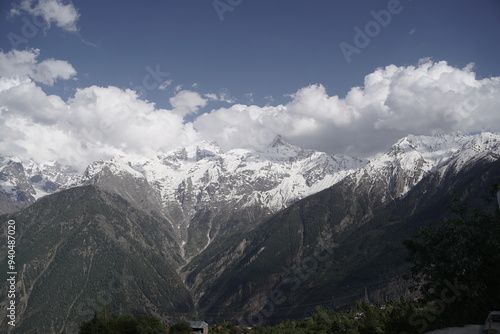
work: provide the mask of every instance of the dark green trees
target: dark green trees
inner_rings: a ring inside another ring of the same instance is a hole
[[[184,321],[182,321],[177,323],[176,323],[169,328],[169,333],[182,334],[188,334],[192,333],[192,331],[191,327],[188,322]]]
[[[500,220],[497,209],[495,213],[488,213],[484,210],[477,210],[472,213],[463,208],[455,209],[456,216],[444,221],[442,225],[425,227],[418,233],[404,242],[409,252],[409,260],[412,266],[412,276],[426,300],[434,303],[437,316],[449,323],[482,322],[489,310],[500,309]]]
[[[154,317],[142,315],[137,318],[131,314],[127,314],[113,317],[110,317],[105,314],[101,316],[95,315],[92,319],[81,324],[79,328],[79,334],[166,334],[168,329],[161,323],[160,319]]]

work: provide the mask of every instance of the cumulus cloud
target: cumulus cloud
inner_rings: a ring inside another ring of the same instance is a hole
[[[427,135],[458,130],[463,132],[486,131],[500,131],[500,77],[477,79],[471,64],[461,69],[450,66],[445,61],[435,62],[429,59],[424,59],[415,66],[400,66],[390,65],[384,68],[379,68],[365,77],[364,85],[352,88],[345,97],[330,96],[323,85],[317,84],[302,88],[290,95],[291,101],[285,105],[263,107],[239,105],[213,111],[200,117],[193,122],[202,137],[218,141],[227,148],[244,145],[257,147],[267,144],[267,140],[277,134],[283,134],[294,143],[332,153],[341,153],[357,155],[366,157],[379,153],[387,148],[398,139],[410,133],[417,135]]]
[[[65,4],[58,0],[23,0],[20,5],[16,6],[11,9],[11,15],[18,15],[25,13],[35,16],[39,16],[43,18],[49,28],[53,24],[62,29],[72,32],[76,32],[77,28],[76,24],[79,17],[79,13],[75,6],[70,2]]]
[[[76,75],[76,71],[71,64],[65,61],[51,59],[47,59],[39,63],[37,59],[40,53],[40,49],[22,50],[13,50],[7,53],[0,52],[0,77],[9,77],[30,78],[35,81],[48,85],[53,85],[58,79],[66,80]]]
[[[123,90],[116,87],[102,87],[92,86],[77,91],[74,97],[68,101],[70,112],[67,122],[72,132],[94,150],[102,150],[96,155],[112,154],[119,152],[150,156],[155,155],[160,151],[169,150],[184,144],[190,143],[196,139],[196,135],[190,124],[184,124],[183,117],[172,110],[156,109],[154,104],[141,100],[135,91],[129,90]]]
[[[261,148],[270,143],[277,134],[282,133],[289,136],[292,125],[288,119],[285,106],[276,106],[268,107],[250,106],[237,104],[227,108],[222,108],[199,116],[193,123],[194,126],[200,137],[209,140],[218,142],[221,147],[225,150],[236,148]]]
[[[223,100],[219,94],[204,94],[179,88],[170,99],[172,110],[158,109],[155,104],[144,100],[134,90],[94,86],[78,89],[72,97],[65,101],[58,96],[46,94],[38,83],[50,83],[74,76],[74,71],[67,62],[38,60],[38,51],[0,53],[0,132],[0,152],[4,155],[16,155],[22,158],[33,158],[37,161],[58,160],[83,170],[92,161],[122,154],[152,157],[160,151],[166,151],[202,140],[216,140],[224,150],[236,148],[261,148],[269,144],[277,134],[282,134],[294,144],[328,152],[356,155],[366,157],[384,151],[398,139],[410,133],[417,135],[459,130],[465,132],[484,131],[500,131],[500,77],[478,79],[470,66],[461,69],[453,67],[444,62],[436,62],[426,59],[413,66],[387,66],[367,75],[362,86],[352,88],[344,97],[329,94],[324,86],[317,84],[298,89],[286,104],[264,106],[235,104],[198,115],[210,102]]]
[[[191,114],[196,114],[200,108],[206,106],[207,100],[200,95],[199,93],[188,90],[181,90],[174,96],[169,99],[169,101],[173,108],[176,113],[184,117]]]
[[[296,93],[291,95],[293,99],[287,106],[290,113],[310,118],[317,121],[323,121],[330,122],[335,126],[344,126],[353,123],[356,119],[360,117],[359,111],[348,104],[337,96],[328,96],[325,89],[322,85],[311,85],[311,86],[301,89]]]
[[[38,54],[15,51],[8,54],[0,52],[0,128],[4,136],[0,136],[0,151],[2,155],[14,155],[24,158],[32,158],[39,162],[55,160],[70,164],[81,170],[94,160],[105,159],[118,154],[133,154],[141,156],[152,156],[161,151],[169,150],[199,140],[191,124],[185,124],[182,113],[177,110],[157,109],[154,104],[140,99],[137,92],[113,87],[103,87],[93,86],[77,90],[73,97],[65,101],[58,96],[46,94],[37,84],[42,76],[46,82],[50,78],[63,77],[50,66],[56,61],[36,61]],[[188,94],[180,92],[174,104],[179,109],[193,110],[203,102],[197,99],[198,93]]]
[[[115,155],[126,154],[151,157],[162,151],[167,151],[199,140],[191,124],[184,124],[183,117],[173,111],[155,108],[154,104],[141,100],[135,91],[120,89],[116,87],[103,87],[93,86],[78,90],[72,98],[65,102],[56,96],[47,95],[38,87],[32,81],[5,90],[0,93],[1,128],[12,134],[2,139],[0,145],[3,154],[15,155],[25,158],[32,158],[39,162],[56,160],[72,165],[81,170],[94,160],[107,159]]]

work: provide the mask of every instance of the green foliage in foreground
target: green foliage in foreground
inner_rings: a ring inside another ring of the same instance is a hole
[[[188,322],[186,321],[181,321],[169,327],[169,334],[191,334],[192,332],[191,328]]]
[[[420,333],[445,326],[439,317],[439,313],[433,302],[423,305],[407,300],[402,299],[384,305],[360,304],[356,307],[348,310],[340,311],[328,310],[321,307],[316,307],[316,313],[309,318],[301,319],[286,320],[274,326],[248,328],[228,322],[213,326],[209,330],[209,334],[239,334],[244,333],[267,334],[327,334],[334,333],[357,334],[383,334]],[[90,320],[83,323],[80,327],[79,334],[190,334],[191,330],[189,324],[184,321],[174,324],[167,328],[162,324],[160,319],[148,316],[135,317],[129,314],[112,317],[108,316],[103,312],[100,316],[95,316]]]
[[[81,324],[79,328],[79,334],[164,334],[168,333],[166,328],[162,323],[160,319],[154,317],[142,315],[137,317],[131,314],[127,314],[113,317],[107,316],[105,312],[104,314],[99,316],[95,315],[92,319]]]
[[[116,316],[110,316],[109,311],[105,306],[101,311],[99,315],[95,314],[93,318],[84,322],[80,325],[78,334],[168,334],[191,334],[192,332],[191,328],[188,322],[182,321],[174,324],[167,328],[162,322],[161,319],[151,316],[141,315],[137,317],[131,314],[127,314]]]
[[[490,310],[500,310],[500,218],[497,210],[490,212],[483,210],[476,210],[471,212],[464,207],[459,206],[454,209],[455,216],[444,221],[441,225],[425,227],[409,239],[405,241],[405,245],[409,251],[409,261],[412,266],[411,271],[415,286],[427,300],[433,300],[436,308],[441,310],[440,318],[446,318],[447,323],[454,326],[466,323],[481,323]]]
[[[413,333],[422,332],[434,329],[442,325],[439,321],[430,321],[430,317],[435,314],[432,303],[421,305],[409,300],[400,300],[384,305],[360,304],[356,307],[349,310],[341,311],[327,310],[320,307],[316,307],[316,313],[311,317],[304,319],[286,320],[274,326],[249,328],[237,326],[233,324],[227,323],[211,327],[209,333],[214,334],[237,334],[244,333],[267,334],[333,334],[337,333],[354,334],[386,334]]]
[[[225,323],[210,327],[209,334],[232,334],[247,333],[264,334],[285,333],[289,334],[330,333],[366,334],[379,333],[398,333],[405,331],[412,333],[419,329],[416,325],[420,325],[421,321],[426,319],[432,312],[431,306],[422,307],[410,301],[403,300],[384,305],[377,305],[361,304],[354,308],[344,311],[326,310],[318,306],[314,315],[305,319],[286,320],[274,326],[249,328],[238,326],[232,323]],[[172,325],[168,328],[162,324],[160,319],[143,315],[136,317],[131,314],[115,316],[109,316],[106,311],[85,322],[80,325],[79,334],[191,334],[190,325],[184,321]],[[426,329],[434,328],[431,323]]]

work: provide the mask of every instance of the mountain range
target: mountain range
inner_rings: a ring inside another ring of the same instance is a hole
[[[332,155],[293,146],[280,136],[261,151],[241,149],[224,152],[214,143],[206,142],[160,154],[151,160],[123,156],[90,164],[83,173],[54,162],[41,164],[12,157],[0,157],[0,212],[6,214],[2,220],[14,219],[18,227],[19,279],[17,283],[19,323],[13,333],[74,332],[78,322],[85,320],[103,303],[118,311],[154,314],[166,320],[195,315],[210,321],[233,320],[250,325],[274,322],[285,317],[305,316],[318,305],[345,307],[363,299],[386,301],[405,293],[406,286],[402,276],[407,270],[401,241],[425,224],[438,223],[447,213],[453,196],[464,202],[482,205],[480,200],[500,178],[500,135],[493,133],[467,134],[457,133],[432,136],[405,136],[382,155],[369,160],[341,155]],[[6,250],[1,250],[1,265],[6,266]]]
[[[89,165],[83,174],[79,174],[69,167],[60,165],[56,162],[40,164],[30,161],[23,163],[17,158],[3,158],[3,165],[0,169],[0,208],[4,208],[1,213],[8,213],[29,206],[38,198],[54,192],[79,186],[92,184],[123,197],[132,204],[148,212],[157,214],[165,218],[176,232],[175,236],[188,258],[195,255],[222,232],[226,233],[235,228],[248,228],[270,214],[276,212],[297,200],[309,196],[334,184],[350,173],[366,164],[365,160],[341,155],[331,156],[317,151],[304,149],[291,145],[279,135],[265,150],[255,151],[239,149],[223,153],[216,143],[206,142],[160,154],[152,159],[133,159],[121,156],[107,161],[97,161]]]

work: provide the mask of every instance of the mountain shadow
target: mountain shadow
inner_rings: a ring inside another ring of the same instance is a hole
[[[27,209],[15,214],[1,217],[1,221],[14,220],[16,228],[16,268],[17,272],[16,299],[16,325],[11,333],[75,333],[79,323],[90,318],[105,305],[115,312],[152,315],[167,320],[181,315],[190,316],[194,309],[190,294],[176,272],[176,268],[183,264],[178,244],[174,241],[172,227],[161,218],[150,215],[132,206],[120,196],[106,192],[94,186],[85,186],[62,191],[41,199]],[[0,267],[6,269],[7,250],[2,247]],[[7,287],[4,282],[0,293],[7,296]],[[0,303],[2,312],[7,309],[6,300]],[[6,316],[2,313],[2,329],[6,326]],[[6,237],[2,234],[2,243],[6,245]]]
[[[500,180],[500,161],[482,158],[457,171],[449,167],[445,172],[437,171],[428,175],[402,198],[385,202],[381,200],[388,190],[383,184],[364,185],[348,178],[328,189],[302,200],[277,214],[253,230],[213,244],[184,268],[186,283],[193,293],[199,311],[206,320],[233,320],[246,325],[271,324],[284,318],[307,317],[319,305],[335,308],[344,308],[361,301],[376,302],[388,301],[408,293],[408,283],[401,277],[409,270],[405,260],[406,254],[402,241],[426,224],[439,224],[450,212],[449,208],[454,198],[470,207],[496,209],[497,204],[492,189]],[[485,202],[484,198],[493,199]]]

